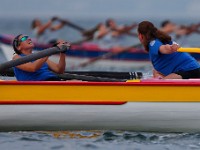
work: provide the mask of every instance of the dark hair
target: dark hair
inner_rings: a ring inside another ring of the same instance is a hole
[[[13,48],[16,54],[21,54],[21,53],[18,49],[17,47],[19,46],[19,37],[24,34],[21,34],[17,35],[14,39],[12,44],[13,46]]]
[[[172,23],[168,20],[166,20],[161,23],[161,27],[165,27],[167,24]]]
[[[31,28],[34,29],[36,26],[37,19],[34,19],[31,24]]]
[[[110,27],[110,22],[114,21],[112,20],[114,19],[110,18],[106,20],[105,25],[108,27]]]
[[[157,38],[158,39],[163,43],[165,44],[170,43],[171,39],[171,37],[165,33],[157,29],[151,22],[147,21],[142,21],[144,22],[139,23],[138,28],[138,33],[142,34],[145,38],[145,40],[143,44],[145,49],[145,50],[149,51],[149,43],[153,40]]]

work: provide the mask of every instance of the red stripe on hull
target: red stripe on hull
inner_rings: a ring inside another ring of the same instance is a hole
[[[128,102],[124,101],[99,101],[95,102],[87,101],[46,101],[48,100],[44,101],[45,100],[39,101],[22,101],[18,100],[14,101],[10,101],[6,100],[8,101],[0,101],[0,105],[65,105],[63,104],[68,105],[122,105]]]

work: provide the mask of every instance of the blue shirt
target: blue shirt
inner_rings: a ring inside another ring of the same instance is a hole
[[[41,68],[34,72],[32,72],[24,71],[16,67],[14,67],[14,72],[16,77],[18,81],[44,81],[48,79],[48,78],[57,77],[54,73],[49,70],[47,63],[44,63]],[[26,55],[21,54],[20,56],[22,56],[22,57]]]
[[[200,68],[200,66],[198,63],[190,54],[181,52],[176,52],[169,54],[162,54],[159,52],[160,46],[164,45],[166,45],[159,40],[160,39],[155,39],[149,43],[149,56],[152,63],[155,69],[161,73],[166,76],[172,73],[175,73],[179,71],[188,71]],[[172,45],[173,41],[168,44]]]

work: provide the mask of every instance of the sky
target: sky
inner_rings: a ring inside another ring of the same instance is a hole
[[[106,18],[110,17],[119,18],[144,18],[148,17],[155,18],[195,18],[200,19],[200,0],[1,0],[0,11],[0,16],[3,17],[47,17],[57,15],[57,16],[75,18]]]

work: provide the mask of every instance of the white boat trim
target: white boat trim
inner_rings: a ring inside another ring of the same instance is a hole
[[[43,130],[51,131],[72,130],[127,130],[136,131],[159,132],[200,132],[200,103],[163,103],[161,102],[157,103],[149,102],[151,103],[143,102],[130,102],[123,105],[0,105],[0,131],[22,131],[27,130],[36,131]]]

